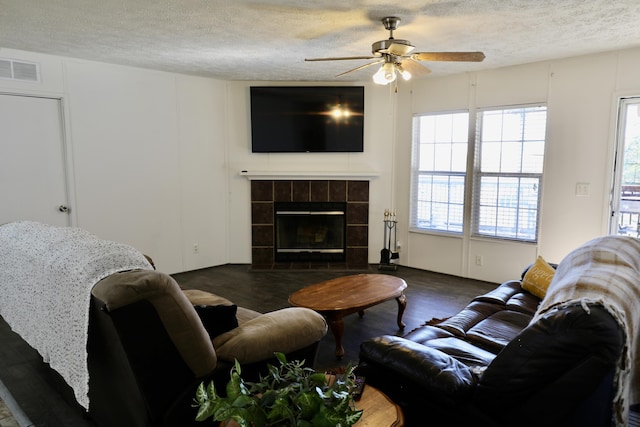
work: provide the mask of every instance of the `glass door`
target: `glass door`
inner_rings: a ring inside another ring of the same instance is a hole
[[[610,233],[636,237],[640,237],[640,97],[620,99],[616,147],[616,166],[614,171],[615,175],[611,211]]]

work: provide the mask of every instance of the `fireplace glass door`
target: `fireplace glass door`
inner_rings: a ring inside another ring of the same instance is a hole
[[[344,203],[321,202],[317,203],[312,202],[298,203],[275,203],[275,213],[276,261],[343,261],[345,257],[345,232],[346,226],[345,215],[346,207]]]

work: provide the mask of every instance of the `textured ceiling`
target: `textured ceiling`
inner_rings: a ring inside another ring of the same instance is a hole
[[[388,33],[379,20],[387,15],[402,18],[394,38],[409,40],[416,47],[415,51],[483,51],[487,58],[481,63],[427,62],[433,76],[492,68],[638,46],[640,42],[640,0],[405,0],[401,2],[361,0],[273,0],[269,1],[221,0],[0,0],[0,58],[3,47],[211,77],[227,80],[344,81],[368,79],[375,71],[373,66],[338,78],[334,75],[369,62],[361,60],[324,62],[305,62],[304,58],[370,55],[372,42],[387,39]]]

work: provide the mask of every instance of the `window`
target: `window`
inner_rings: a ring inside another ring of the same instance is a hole
[[[451,113],[419,116],[414,118],[414,140],[412,192],[412,206],[411,226],[415,228],[458,233],[463,233],[464,203],[469,123],[469,114],[465,112]]]
[[[501,110],[486,110],[478,113],[476,166],[476,173],[474,178],[473,235],[493,237],[533,242],[537,241],[540,197],[540,187],[542,178],[546,128],[546,107],[527,107]]]
[[[470,235],[533,242],[537,241],[541,185],[546,133],[546,107],[541,106],[483,110],[476,115],[475,122],[471,124],[468,112],[444,113],[416,116],[414,122],[411,212],[411,228],[415,230],[436,231],[464,234],[465,224],[470,219]],[[472,184],[471,198],[474,206],[466,210],[465,186],[468,181]],[[475,146],[473,153],[473,171],[467,168],[468,146]],[[468,141],[471,128],[476,129],[473,141]]]

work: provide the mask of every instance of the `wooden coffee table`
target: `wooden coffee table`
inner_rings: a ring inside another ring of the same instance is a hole
[[[397,326],[402,330],[405,325],[401,320],[406,307],[406,297],[403,292],[407,285],[403,279],[385,274],[358,274],[332,279],[306,287],[291,294],[288,302],[293,305],[312,309],[323,315],[327,320],[334,336],[336,347],[335,354],[340,360],[344,355],[344,349],[342,345],[342,341],[344,330],[344,324],[343,317],[357,312],[362,318],[365,309],[395,298],[398,304]]]

